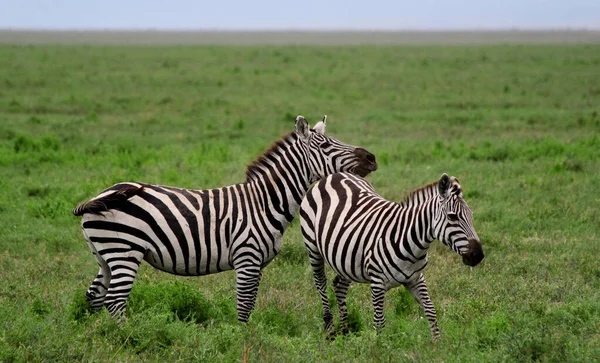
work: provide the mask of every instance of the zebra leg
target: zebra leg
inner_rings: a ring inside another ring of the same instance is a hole
[[[100,310],[104,304],[105,298],[107,293],[111,275],[109,268],[105,271],[102,265],[96,277],[86,292],[86,299],[92,312],[96,312]]]
[[[245,324],[248,321],[250,314],[254,307],[258,291],[259,284],[262,274],[259,266],[250,266],[242,268],[236,270],[236,285],[237,299],[238,321]]]
[[[115,256],[115,254],[111,254],[111,258],[107,262],[111,272],[110,284],[105,299],[105,305],[110,314],[114,317],[120,320],[125,319],[126,306],[126,302],[129,295],[141,262],[143,258],[143,253],[139,252],[129,251],[119,256]]]
[[[324,331],[328,340],[335,336],[335,330],[333,322],[333,315],[330,309],[327,293],[327,279],[325,271],[325,264],[322,256],[316,245],[314,231],[312,228],[305,223],[305,215],[303,215],[302,223],[302,232],[304,239],[304,243],[307,250],[310,263],[313,270],[314,280],[315,285],[320,295],[323,309]]]
[[[88,241],[89,247],[96,259],[100,267],[100,269],[96,277],[86,292],[86,298],[93,313],[101,309],[104,303],[111,277],[111,271],[107,263],[100,255],[92,243]]]
[[[422,307],[429,322],[431,334],[432,334],[432,340],[435,341],[440,338],[440,333],[437,321],[436,311],[433,304],[432,300],[430,298],[426,284],[423,274],[421,274],[417,279],[410,283],[405,284],[405,286],[419,303]]]
[[[374,327],[378,335],[384,327],[386,322],[384,312],[384,305],[386,289],[384,285],[379,283],[371,283],[371,291],[372,301],[374,309]]]
[[[346,279],[337,274],[333,281],[334,289],[339,308],[340,318],[340,332],[344,335],[348,333],[348,323],[347,321],[348,313],[346,305],[346,297],[349,286],[351,281]]]
[[[313,268],[314,276],[314,281],[320,295],[323,308],[323,312],[324,328],[326,335],[329,338],[333,337],[335,333],[333,322],[333,315],[330,309],[329,303],[326,291],[327,289],[327,280],[324,266],[324,262],[321,258],[317,259],[310,255],[311,267]]]

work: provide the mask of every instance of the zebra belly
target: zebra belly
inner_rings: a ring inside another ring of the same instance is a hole
[[[146,220],[135,217],[130,214],[115,210],[111,210],[100,215],[85,214],[82,220],[82,226],[89,239],[99,251],[105,250],[109,243],[119,243],[127,245],[133,250],[142,251],[144,260],[154,267],[163,271],[179,275],[205,275],[232,269],[229,259],[229,248],[222,242],[229,239],[211,238],[210,242],[202,238],[205,234],[193,233],[189,225],[180,222],[180,231],[172,231],[173,221],[167,221],[156,216],[151,223]],[[224,231],[218,231],[214,230],[209,232],[210,236],[225,234]]]
[[[363,241],[352,239],[338,240],[337,243],[328,243],[321,239],[317,243],[325,261],[335,273],[353,282],[366,283],[371,282],[365,268],[365,253],[366,243]]]

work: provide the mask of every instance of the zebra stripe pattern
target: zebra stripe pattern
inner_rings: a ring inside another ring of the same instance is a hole
[[[176,275],[197,276],[235,269],[236,275],[238,321],[246,322],[254,306],[262,270],[277,254],[281,247],[283,233],[296,214],[300,203],[311,183],[333,172],[344,171],[365,175],[377,168],[375,157],[364,149],[345,144],[324,134],[326,117],[311,130],[305,118],[297,116],[295,131],[284,137],[248,166],[244,183],[208,190],[195,190],[130,182],[120,183],[105,190],[91,200],[76,207],[72,213],[82,217],[83,234],[101,269],[85,295],[95,311],[104,305],[113,316],[123,316],[128,298],[142,259],[156,268]]]
[[[385,294],[389,289],[403,284],[421,305],[429,322],[433,340],[440,338],[435,309],[429,295],[423,273],[427,265],[427,254],[431,241],[437,239],[462,256],[464,263],[470,266],[478,265],[484,256],[481,244],[473,225],[472,212],[463,198],[461,186],[458,180],[445,174],[437,181],[412,192],[399,204],[386,200],[376,193],[372,185],[362,178],[346,173],[337,173],[321,180],[310,189],[301,204],[300,211],[302,232],[314,275],[314,280],[322,301],[325,330],[330,337],[334,333],[333,320],[326,292],[327,282],[325,271],[325,262],[337,274],[332,282],[339,308],[341,333],[347,333],[347,319],[346,296],[350,282],[369,283],[374,307],[374,326],[379,331],[385,324],[383,307]]]

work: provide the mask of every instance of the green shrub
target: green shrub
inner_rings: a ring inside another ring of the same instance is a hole
[[[14,141],[13,148],[16,153],[20,153],[50,151],[59,151],[62,147],[62,143],[57,137],[53,135],[49,135],[39,138],[35,138],[27,134],[23,134],[16,137]]]
[[[41,199],[32,199],[28,201],[27,206],[30,213],[33,217],[39,218],[50,219],[50,220],[71,215],[71,211],[73,206],[69,204],[63,199],[56,197],[48,197]]]
[[[33,301],[30,307],[30,310],[35,314],[41,317],[43,317],[51,313],[53,311],[52,310],[49,304],[38,297],[36,297]]]
[[[274,306],[273,306],[253,312],[252,316],[252,320],[259,323],[267,330],[275,334],[282,336],[296,337],[300,335],[301,331],[299,317],[292,311],[284,311]]]
[[[297,243],[288,243],[283,245],[277,257],[279,261],[288,263],[292,265],[308,265],[309,261],[307,251],[303,243],[299,242]]]
[[[69,304],[68,309],[68,314],[72,320],[80,322],[89,317],[92,312],[91,307],[87,300],[85,295],[85,291],[79,291],[74,293]]]
[[[170,312],[176,318],[182,321],[189,321],[195,323],[201,324],[213,319],[219,319],[232,316],[232,312],[225,303],[220,300],[216,304],[206,299],[202,293],[196,288],[184,282],[161,283],[151,284],[145,282],[139,281],[134,284],[128,303],[128,309],[133,315],[151,309],[159,308],[163,311]]]
[[[394,299],[393,305],[395,314],[400,317],[405,317],[414,312],[414,306],[418,305],[414,298],[406,288],[400,287],[398,288],[394,289],[398,291],[394,294],[387,294],[397,296],[389,296]]]
[[[355,307],[350,307],[348,310],[348,328],[349,332],[353,333],[357,333],[363,330],[364,326],[362,318],[359,309]]]

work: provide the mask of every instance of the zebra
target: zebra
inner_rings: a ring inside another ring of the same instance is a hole
[[[125,319],[126,303],[140,265],[143,259],[157,269],[177,275],[195,276],[206,275],[234,269],[236,273],[237,314],[239,322],[247,322],[254,306],[262,270],[278,253],[282,246],[282,235],[294,217],[309,186],[317,180],[336,171],[345,171],[365,176],[378,168],[375,156],[363,148],[352,146],[325,135],[326,116],[311,129],[307,120],[300,115],[295,119],[295,130],[283,137],[247,166],[245,182],[211,190],[196,190],[132,182],[124,182],[113,185],[90,200],[75,207],[72,214],[82,217],[83,234],[100,267],[99,271],[85,295],[93,313],[105,306],[112,316],[120,320]]]
[[[473,225],[472,212],[463,197],[459,180],[444,173],[439,180],[412,191],[400,204],[386,200],[376,193],[372,185],[360,177],[346,173],[336,173],[317,182],[307,193],[300,206],[301,229],[314,275],[314,281],[322,302],[326,336],[330,338],[334,335],[333,318],[326,293],[327,281],[324,267],[326,262],[336,274],[333,285],[339,308],[341,333],[346,334],[348,330],[347,321],[346,295],[351,282],[369,283],[374,311],[374,326],[378,334],[386,323],[383,311],[385,292],[394,287],[404,285],[421,305],[429,322],[432,340],[437,340],[440,336],[435,309],[429,296],[423,272],[427,264],[427,253],[431,242],[436,238],[461,256],[465,265],[476,266],[484,257],[481,243]]]

